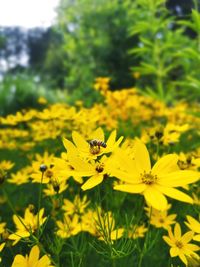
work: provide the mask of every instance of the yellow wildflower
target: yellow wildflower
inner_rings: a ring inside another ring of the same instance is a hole
[[[148,229],[147,228],[144,224],[140,225],[131,225],[128,230],[128,237],[133,239],[142,238],[143,238]]]
[[[171,205],[168,205],[167,209],[165,210],[157,210],[153,208],[149,207],[145,208],[146,212],[147,210],[147,215],[150,219],[150,223],[156,227],[157,228],[163,228],[167,230],[169,227],[171,225],[176,223],[175,219],[177,216],[176,214],[172,214],[168,215],[168,209],[170,209]]]
[[[25,211],[24,218],[20,217],[22,216],[13,215],[13,220],[16,226],[17,230],[15,233],[9,235],[9,239],[14,241],[13,244],[14,245],[22,238],[26,238],[28,237],[33,233],[45,222],[47,217],[43,217],[44,212],[44,208],[39,211],[39,214],[35,214],[34,216],[32,209],[31,204]]]
[[[71,218],[70,216],[66,215],[64,215],[63,221],[56,221],[56,222],[58,229],[56,233],[58,233],[56,234],[62,238],[68,238],[72,236],[77,235],[81,230],[81,225],[79,221],[79,218],[77,214],[76,214]]]
[[[113,131],[110,135],[107,141],[105,142],[104,132],[103,132],[102,128],[99,128],[93,132],[89,137],[89,139],[87,142],[78,132],[74,131],[72,133],[72,137],[74,144],[70,141],[67,139],[63,138],[63,143],[68,153],[72,154],[76,154],[85,159],[96,159],[98,155],[99,156],[103,154],[112,152],[115,148],[119,146],[119,145],[122,141],[123,137],[120,137],[116,142],[116,130]],[[95,145],[91,144],[92,139],[97,141],[99,142]],[[100,144],[103,144],[104,142],[105,146]]]
[[[106,178],[109,173],[108,172],[107,163],[109,162],[109,158],[108,158],[104,155],[98,162],[92,161],[91,162],[87,162],[83,160],[79,157],[74,156],[76,157],[71,156],[69,162],[72,168],[71,172],[69,173],[73,176],[80,176],[91,177],[80,187],[84,190],[87,190],[92,188],[98,185]]]
[[[53,267],[49,258],[47,255],[45,255],[39,259],[39,257],[40,251],[38,246],[36,244],[31,250],[29,256],[27,254],[25,257],[20,254],[17,254],[15,257],[11,267],[47,267]]]
[[[171,247],[170,249],[170,253],[171,257],[176,257],[177,255],[186,266],[187,264],[187,260],[186,256],[195,256],[200,257],[194,252],[197,251],[200,249],[200,247],[194,244],[190,243],[188,243],[192,240],[193,236],[193,232],[191,231],[188,232],[183,235],[182,236],[180,225],[177,223],[176,222],[174,229],[174,235],[172,232],[171,228],[168,229],[168,235],[170,236],[163,236],[163,238],[167,244]]]
[[[62,208],[65,212],[66,215],[71,215],[76,214],[80,216],[81,214],[82,216],[85,211],[90,202],[90,201],[87,200],[87,196],[86,195],[81,199],[79,195],[76,195],[73,201],[73,202],[67,199],[64,199],[64,204]]]
[[[191,216],[187,215],[189,216],[186,216],[188,222],[185,222],[185,223],[189,229],[193,231],[195,233],[197,233],[197,235],[194,235],[193,240],[198,241],[200,242],[200,222],[195,219]]]
[[[154,208],[160,210],[165,210],[167,207],[167,200],[165,195],[178,200],[189,203],[193,203],[192,198],[186,194],[174,188],[189,184],[194,182],[198,180],[200,176],[198,172],[187,170],[177,170],[177,166],[178,156],[174,154],[170,154],[163,157],[157,161],[155,165],[151,169],[151,165],[149,153],[146,147],[140,140],[136,140],[134,150],[134,159],[131,158],[125,153],[120,149],[116,153],[115,157],[118,162],[113,164],[113,160],[110,167],[110,173],[124,182],[124,184],[116,185],[114,187],[115,190],[131,193],[140,193],[144,195],[146,201]]]

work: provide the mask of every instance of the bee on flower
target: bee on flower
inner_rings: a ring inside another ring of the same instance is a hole
[[[64,137],[63,142],[65,148],[70,155],[78,155],[84,159],[88,160],[95,159],[99,156],[113,151],[119,146],[123,139],[123,137],[120,137],[116,142],[116,130],[113,131],[108,138],[106,142],[105,140],[104,133],[102,129],[103,128],[99,128],[93,132],[89,137],[89,141],[85,140],[85,138],[77,132],[73,130],[72,135],[73,143]]]

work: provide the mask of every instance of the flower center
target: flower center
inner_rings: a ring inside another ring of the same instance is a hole
[[[45,173],[45,174],[47,178],[51,178],[53,176],[53,172],[52,171],[48,169]]]
[[[151,172],[147,173],[144,171],[144,173],[139,175],[141,175],[141,178],[142,182],[148,185],[154,184],[157,180],[157,175],[153,175]]]
[[[182,242],[178,241],[177,240],[175,244],[177,248],[178,247],[180,250],[183,246]]]
[[[90,153],[94,155],[101,153],[100,152],[100,146],[91,146],[90,149]]]
[[[96,166],[96,171],[99,173],[103,172],[104,168],[103,164],[100,164]]]

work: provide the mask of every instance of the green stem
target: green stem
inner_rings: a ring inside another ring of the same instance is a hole
[[[31,236],[32,234],[30,230],[29,230],[27,226],[26,226],[21,218],[17,213],[9,198],[7,193],[5,189],[2,189],[4,195],[5,195],[8,205],[12,211],[17,217],[22,224],[25,228],[30,234]]]
[[[150,210],[149,222],[148,220],[147,235],[146,233],[144,244],[142,250],[140,252],[140,256],[138,264],[138,267],[142,267],[142,261],[145,254],[147,250],[149,235],[150,227],[150,223],[152,211],[152,207]]]
[[[42,172],[42,175],[40,185],[39,192],[38,205],[38,209],[37,224],[37,236],[39,240],[39,232],[40,228],[39,230],[40,226],[39,217],[41,204],[42,194],[42,185],[44,174],[44,172]]]

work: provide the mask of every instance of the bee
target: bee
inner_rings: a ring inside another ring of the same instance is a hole
[[[91,148],[97,146],[100,148],[101,147],[106,148],[107,146],[105,142],[95,139],[91,140],[89,142]]]

